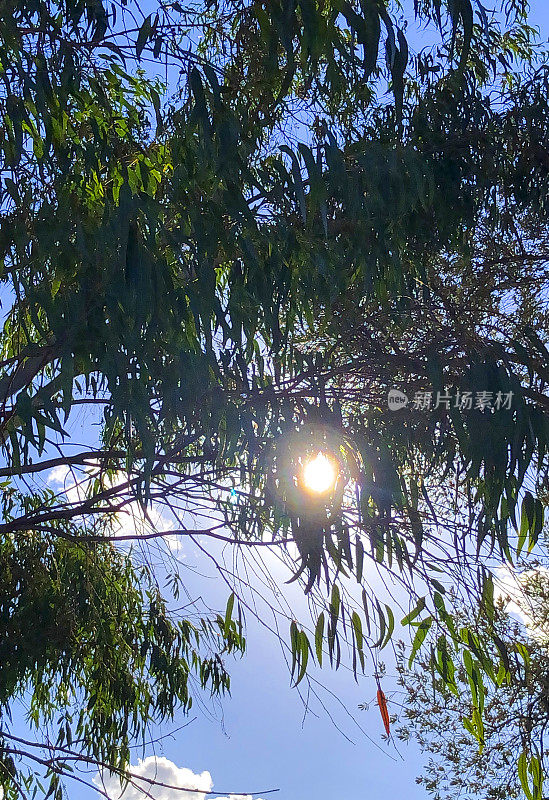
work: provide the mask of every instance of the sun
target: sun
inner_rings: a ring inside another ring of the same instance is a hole
[[[334,488],[337,477],[337,470],[333,461],[320,450],[315,457],[306,462],[303,468],[303,486],[310,492],[317,495],[326,494]]]

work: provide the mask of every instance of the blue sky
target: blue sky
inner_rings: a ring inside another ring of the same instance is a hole
[[[533,0],[530,4],[530,14],[529,16],[531,24],[539,27],[543,39],[546,40],[549,38],[549,9],[546,0]]]
[[[135,758],[156,755],[171,761],[159,763],[171,780],[181,779],[181,786],[193,779],[190,772],[177,773],[177,769],[190,770],[195,776],[208,770],[213,780],[213,789],[220,793],[281,789],[274,797],[280,800],[369,800],[404,796],[409,800],[422,800],[428,796],[414,781],[423,764],[421,754],[412,746],[398,745],[399,752],[382,741],[383,728],[377,706],[372,703],[369,711],[358,711],[358,703],[373,701],[376,688],[370,672],[358,685],[346,669],[333,674],[326,670],[320,676],[334,696],[324,695],[329,714],[315,704],[307,715],[296,691],[291,688],[289,675],[278,642],[256,623],[250,621],[248,632],[248,652],[243,659],[228,663],[232,677],[232,695],[212,714],[197,706],[191,717],[197,717],[183,729],[143,752],[136,752]],[[198,553],[186,544],[181,555],[188,567],[186,582],[190,595],[207,592],[210,604],[223,606],[228,592],[210,572],[210,577],[197,576],[191,569],[194,565],[207,569]],[[549,38],[549,8],[544,0],[532,2],[531,23],[539,26],[544,39]],[[70,797],[97,798],[97,792],[74,786]],[[186,794],[166,791],[158,795],[159,800],[186,800]],[[165,734],[189,721],[182,717],[158,733]],[[203,776],[195,781],[197,788],[209,786],[209,777]],[[124,800],[134,800],[132,793],[125,793]],[[330,713],[342,732],[337,731]],[[353,715],[363,730],[352,720]]]

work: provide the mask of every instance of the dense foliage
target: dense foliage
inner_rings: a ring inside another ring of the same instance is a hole
[[[516,767],[516,755],[535,739],[548,755],[544,737],[549,718],[547,675],[549,664],[549,585],[547,567],[523,572],[520,582],[508,581],[511,600],[504,590],[499,601],[495,628],[499,637],[508,646],[523,634],[519,623],[505,614],[504,609],[520,612],[528,627],[530,638],[530,669],[525,673],[515,669],[513,680],[494,691],[491,686],[485,686],[484,706],[485,738],[484,748],[480,751],[463,726],[462,720],[471,714],[467,672],[461,664],[456,674],[456,694],[438,681],[436,694],[425,681],[425,670],[429,670],[429,658],[420,659],[412,672],[407,669],[404,648],[400,648],[400,683],[402,695],[397,699],[399,708],[397,736],[404,741],[414,738],[429,757],[418,782],[437,800],[459,797],[498,799],[522,797],[522,786]],[[488,620],[463,609],[464,618],[484,628]]]
[[[192,662],[203,682],[220,691],[228,681],[216,654],[204,662],[194,650],[201,637],[184,622],[175,627],[162,598],[144,593],[142,579],[113,545],[121,512],[162,507],[174,524],[147,536],[189,535],[212,557],[215,540],[229,541],[252,559],[262,545],[276,551],[311,596],[313,620],[288,620],[295,682],[306,680],[309,661],[339,663],[347,641],[356,671],[392,640],[395,606],[372,587],[370,564],[400,583],[411,603],[412,655],[433,636],[433,663],[447,687],[461,658],[477,695],[483,679],[498,687],[511,681],[511,649],[516,671],[528,669],[529,648],[455,622],[447,587],[493,610],[493,567],[535,547],[544,522],[543,484],[549,444],[547,318],[547,68],[518,1],[494,15],[466,0],[416,2],[409,23],[425,27],[436,43],[414,55],[398,8],[380,1],[169,4],[143,18],[136,3],[4,2],[0,31],[1,193],[4,324],[0,384],[6,506],[0,529],[5,574],[34,558],[37,580],[23,585],[2,578],[2,607],[28,609],[41,626],[40,596],[51,596],[52,628],[74,615],[73,625],[17,654],[1,700],[7,708],[16,692],[37,690],[35,720],[39,725],[70,691],[92,695],[74,726],[88,743],[106,731],[101,702],[113,710],[116,735],[139,733],[152,711],[168,716],[176,700],[188,706],[187,676]],[[92,639],[101,663],[101,611],[88,598],[84,578],[129,626],[107,634],[139,654],[129,688],[125,663],[113,663],[113,687],[86,670]],[[328,499],[307,499],[295,478],[307,457],[324,448],[336,459],[340,478]],[[542,753],[533,742],[520,760],[524,791],[541,799]],[[224,619],[201,622],[204,637],[218,624],[224,636],[220,651],[243,647],[231,594]],[[83,406],[101,425],[101,440],[75,447],[74,416]],[[396,413],[386,406],[392,388],[438,396],[437,408],[415,403]],[[40,490],[40,476],[64,464],[77,489],[58,493]],[[239,577],[219,567],[238,609],[253,612]],[[475,702],[466,727],[482,746],[484,735],[481,703]],[[106,739],[105,751],[84,754],[122,767],[127,750],[116,754]],[[73,660],[82,661],[81,684],[68,688],[62,683]],[[16,615],[3,632],[10,647],[19,635]],[[150,681],[150,706],[135,695],[141,681]],[[5,775],[15,770],[5,730]],[[58,565],[71,592],[55,591]],[[41,691],[50,679],[62,688],[58,697]],[[155,644],[164,655],[159,669],[151,655]],[[61,753],[47,766],[63,773]],[[17,796],[17,774],[5,790]],[[481,392],[495,402],[477,405]]]

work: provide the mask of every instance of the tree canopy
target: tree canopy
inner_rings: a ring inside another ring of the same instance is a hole
[[[543,743],[549,712],[547,699],[548,649],[548,578],[547,567],[521,573],[520,580],[505,575],[498,600],[495,624],[499,637],[509,645],[524,634],[520,624],[505,613],[506,609],[520,613],[529,630],[530,638],[530,668],[526,674],[515,671],[514,680],[495,691],[489,686],[485,701],[485,747],[480,751],[463,726],[462,719],[471,714],[467,672],[461,664],[457,670],[456,684],[460,690],[457,695],[439,683],[437,694],[433,695],[432,687],[425,682],[425,670],[429,670],[428,656],[418,661],[412,673],[406,668],[406,656],[402,642],[399,651],[400,658],[402,702],[398,702],[398,738],[407,741],[413,737],[429,757],[422,774],[416,779],[437,800],[456,797],[515,798],[524,796],[516,765],[516,754],[523,750],[525,742],[537,740]],[[489,620],[470,609],[462,609],[463,618],[482,628]]]
[[[37,727],[61,711],[56,754],[44,763],[57,793],[73,752],[123,771],[131,737],[142,734],[151,715],[169,716],[177,702],[188,707],[190,674],[217,693],[229,685],[222,654],[244,649],[242,613],[253,613],[238,575],[222,571],[229,597],[225,615],[177,620],[150,567],[121,549],[122,540],[155,541],[169,536],[190,537],[205,550],[221,539],[252,558],[265,547],[276,552],[312,599],[310,621],[283,614],[295,681],[307,680],[311,662],[339,664],[349,646],[354,671],[375,670],[377,651],[392,642],[398,607],[372,587],[370,565],[399,584],[410,604],[403,623],[413,631],[412,658],[431,641],[433,668],[450,691],[456,688],[454,664],[463,663],[474,701],[467,729],[483,746],[483,680],[503,688],[530,665],[528,644],[458,622],[452,596],[481,604],[490,619],[494,614],[494,569],[535,554],[543,524],[549,431],[547,321],[548,73],[521,1],[489,14],[480,2],[423,0],[405,13],[385,0],[163,3],[145,17],[135,2],[3,2],[0,35],[2,331],[0,375],[3,502],[0,699],[6,712],[14,698],[31,690]],[[328,453],[339,473],[333,492],[308,497],[298,479],[304,463],[319,451]],[[520,756],[520,779],[530,800],[542,798],[543,751],[532,741]],[[26,777],[13,757],[30,755],[2,728],[4,791],[16,798]],[[149,526],[153,506],[168,513],[172,526],[119,532],[121,514],[141,515]],[[73,426],[83,408],[101,427],[97,439],[80,445]],[[44,487],[43,477],[61,465],[72,475],[70,492]],[[391,389],[414,400],[396,413],[387,405]],[[31,620],[48,634],[28,644],[23,620]],[[108,662],[113,646],[122,657]]]

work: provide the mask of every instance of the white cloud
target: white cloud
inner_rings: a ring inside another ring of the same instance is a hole
[[[496,572],[495,588],[494,595],[496,600],[501,600],[507,612],[516,616],[521,620],[531,638],[541,642],[549,642],[549,609],[545,608],[543,599],[537,594],[536,589],[548,587],[543,593],[546,599],[549,592],[549,569],[544,567],[524,571],[519,573],[506,566],[499,568]]]
[[[55,490],[65,494],[67,501],[72,504],[82,502],[85,498],[90,479],[87,475],[81,473],[79,474],[73,471],[67,465],[59,465],[50,471],[47,478],[47,482]]]
[[[159,505],[154,503],[149,507],[145,516],[139,503],[133,501],[125,505],[123,510],[112,516],[112,535],[116,537],[139,535],[147,533],[168,531],[175,527],[173,521],[166,516]],[[98,472],[97,468],[92,466],[78,472],[65,465],[59,465],[49,472],[47,481],[53,489],[65,495],[67,501],[72,504],[80,503],[86,499],[91,482],[96,477]],[[175,535],[162,537],[172,550],[179,550],[181,546],[181,538]],[[108,486],[114,487],[126,482],[127,477],[124,473],[120,472],[106,482]]]
[[[213,797],[208,793],[212,791],[213,785],[211,774],[207,771],[197,774],[184,767],[178,767],[175,763],[164,757],[150,756],[139,760],[136,766],[130,766],[130,771],[134,777],[132,781],[126,788],[122,789],[118,776],[103,772],[95,776],[93,780],[94,784],[109,796],[110,800],[170,800],[252,800],[250,795],[231,795],[223,797]],[[195,789],[200,792],[187,791]],[[138,780],[144,778],[149,780]]]
[[[70,470],[68,466],[64,465],[58,465],[53,469],[49,472],[47,482],[53,485],[60,486],[64,485],[67,479],[70,474]]]

